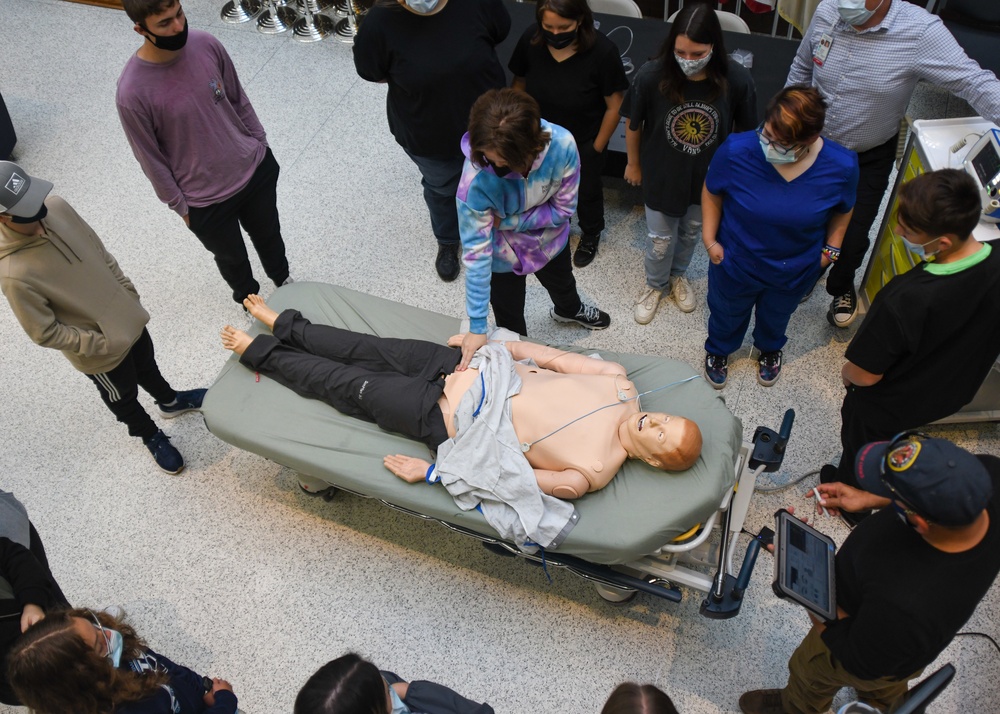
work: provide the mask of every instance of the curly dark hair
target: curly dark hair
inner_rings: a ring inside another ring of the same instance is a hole
[[[148,646],[122,618],[84,609],[69,609],[50,612],[45,618],[31,627],[16,641],[7,658],[8,675],[11,686],[23,704],[35,714],[110,714],[123,704],[139,701],[153,695],[168,678],[165,672],[138,673],[114,667],[111,661],[81,639],[74,627],[74,618],[80,618],[91,624],[95,616],[103,627],[120,631],[124,641],[124,657],[140,658]]]

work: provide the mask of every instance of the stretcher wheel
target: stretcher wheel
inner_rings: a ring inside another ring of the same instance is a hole
[[[332,500],[336,493],[337,489],[322,480],[300,474],[299,473],[298,478],[299,487],[302,492],[310,496],[321,497],[328,502]]]
[[[633,589],[619,588],[599,583],[595,583],[595,588],[599,596],[608,603],[618,605],[623,605],[634,599],[639,592]]]

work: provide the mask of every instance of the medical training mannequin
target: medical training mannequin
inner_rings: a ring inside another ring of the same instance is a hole
[[[522,382],[520,392],[510,398],[514,431],[543,493],[568,500],[605,487],[629,457],[666,471],[687,470],[698,458],[703,440],[697,424],[682,417],[640,411],[635,387],[621,365],[526,342],[500,342],[517,362],[514,367]],[[287,310],[279,315],[258,296],[250,296],[244,303],[251,314],[276,333],[254,337],[228,326],[221,333],[223,345],[241,356],[241,363],[305,396],[327,402],[345,414],[372,421],[384,428],[423,442],[432,450],[455,434],[454,415],[463,396],[480,376],[476,368],[456,371],[462,352],[424,341],[377,338],[308,322],[297,311]],[[427,460],[392,454],[383,461],[391,472],[409,482],[423,481],[431,465]],[[459,348],[465,335],[450,338],[449,346]],[[421,412],[418,423],[404,410]],[[537,366],[519,363],[530,358]],[[419,397],[408,397],[418,387]]]

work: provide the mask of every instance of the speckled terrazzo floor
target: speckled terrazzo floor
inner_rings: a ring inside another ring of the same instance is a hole
[[[293,472],[213,438],[194,414],[165,425],[189,463],[183,475],[168,478],[154,468],[144,448],[128,439],[96,397],[93,387],[56,353],[33,347],[5,306],[0,312],[0,436],[0,486],[20,496],[40,531],[63,589],[75,604],[123,605],[154,648],[200,671],[232,680],[246,714],[289,713],[297,689],[317,666],[351,649],[404,677],[434,679],[494,705],[498,712],[597,712],[616,683],[628,679],[657,683],[686,714],[735,711],[740,691],[783,684],[786,660],[807,628],[805,613],[769,593],[770,561],[762,557],[741,617],[720,623],[698,617],[699,597],[690,592],[679,606],[642,596],[622,608],[609,607],[586,583],[556,570],[551,585],[539,569],[493,555],[460,535],[346,494],[329,503],[301,495]],[[4,34],[0,87],[20,137],[15,156],[29,172],[50,180],[96,230],[143,295],[163,372],[181,389],[210,384],[226,357],[217,343],[217,330],[238,316],[211,259],[173,213],[159,203],[125,142],[114,108],[115,80],[138,40],[122,12],[48,0],[0,0]],[[278,200],[294,276],[331,283],[458,316],[463,307],[462,283],[444,284],[433,272],[434,246],[414,170],[387,131],[383,87],[363,83],[354,74],[349,47],[332,40],[308,46],[218,21],[219,1],[187,0],[190,23],[219,35],[232,55],[282,168]],[[689,274],[700,299],[698,310],[685,316],[667,301],[649,327],[632,321],[632,301],[642,285],[643,216],[637,192],[615,180],[608,185],[608,231],[595,264],[576,273],[583,294],[613,315],[612,328],[599,334],[552,324],[546,297],[536,283],[529,284],[528,326],[536,338],[676,357],[698,365],[705,333],[706,257],[699,251]],[[838,452],[840,363],[852,331],[834,332],[825,322],[826,299],[821,289],[794,315],[783,378],[769,391],[756,385],[751,359],[735,358],[725,398],[750,435],[758,423],[776,426],[787,407],[799,413],[780,480],[816,468]],[[993,712],[1000,660],[985,641],[965,639],[951,645],[939,661],[956,663],[960,674],[933,712]],[[1000,454],[997,426],[988,423],[938,430],[971,449]],[[776,507],[802,502],[805,485],[778,495],[756,497],[747,524],[754,530],[769,522]],[[966,628],[997,634],[998,597],[995,589]],[[952,110],[946,97],[927,96],[915,116],[938,116]],[[833,521],[820,524],[839,541],[847,530]]]

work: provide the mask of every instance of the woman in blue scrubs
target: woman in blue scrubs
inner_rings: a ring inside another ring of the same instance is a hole
[[[728,379],[728,356],[739,348],[754,313],[753,343],[758,352],[758,383],[773,386],[780,374],[787,324],[796,307],[830,261],[836,261],[853,209],[858,178],[857,154],[821,136],[826,109],[824,100],[814,87],[786,87],[769,102],[764,121],[756,131],[730,135],[711,160],[702,196],[703,241],[710,258],[708,296],[710,314],[706,344],[705,377],[714,388],[721,389]]]

